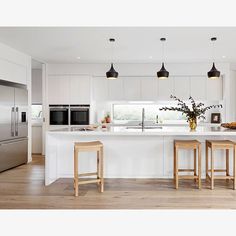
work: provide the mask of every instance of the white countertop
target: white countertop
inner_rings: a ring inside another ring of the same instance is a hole
[[[69,135],[93,136],[98,136],[103,135],[101,136],[109,135],[114,136],[119,135],[124,136],[122,135],[135,136],[190,136],[225,136],[223,135],[232,136],[236,136],[236,130],[232,130],[223,128],[218,126],[219,127],[201,126],[197,127],[196,131],[190,131],[189,127],[185,126],[162,126],[161,128],[151,129],[144,129],[142,132],[142,129],[129,128],[128,130],[126,126],[122,126],[124,127],[110,127],[106,129],[101,129],[100,127],[93,131],[79,131],[79,128],[64,128],[48,131],[46,132],[49,134],[53,134],[60,135],[58,134]]]

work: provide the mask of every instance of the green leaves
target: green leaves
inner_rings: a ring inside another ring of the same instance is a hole
[[[171,95],[170,98],[171,98],[178,102],[177,105],[177,107],[163,107],[158,110],[171,111],[178,111],[183,113],[181,114],[185,114],[189,122],[190,119],[202,118],[205,119],[205,112],[213,108],[220,108],[224,107],[220,104],[221,105],[213,105],[205,107],[204,108],[204,104],[200,102],[200,103],[197,104],[194,99],[190,96],[189,99],[191,103],[191,110],[186,104],[186,103],[175,96]]]

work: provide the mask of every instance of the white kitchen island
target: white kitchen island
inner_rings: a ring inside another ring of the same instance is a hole
[[[183,140],[196,139],[202,143],[202,177],[205,178],[205,140],[210,139],[214,140],[221,139],[228,139],[236,142],[236,131],[226,129],[219,127],[199,126],[196,131],[191,132],[187,126],[165,126],[160,128],[140,129],[121,127],[111,127],[106,130],[98,129],[94,131],[79,131],[78,128],[69,128],[50,131],[46,132],[45,180],[45,185],[49,185],[60,178],[73,178],[73,150],[74,142],[94,141],[98,140],[104,143],[104,178],[171,178],[173,174],[173,139],[179,139]],[[96,153],[91,152],[89,153],[83,153],[79,154],[79,172],[94,172],[96,168]],[[180,152],[179,157],[180,168],[189,168],[193,163],[193,152],[184,150]],[[224,168],[225,162],[225,157],[223,151],[216,152],[217,158],[215,164],[215,168]],[[230,160],[232,163],[232,154],[230,151]]]

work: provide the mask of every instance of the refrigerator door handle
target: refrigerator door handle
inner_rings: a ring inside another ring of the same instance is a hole
[[[19,120],[19,109],[20,108],[16,107],[16,115],[15,128],[15,135],[18,136],[18,132]]]
[[[15,136],[14,127],[15,123],[15,119],[13,118],[15,118],[14,113],[14,107],[12,107],[11,112],[11,136],[15,137],[13,136]]]

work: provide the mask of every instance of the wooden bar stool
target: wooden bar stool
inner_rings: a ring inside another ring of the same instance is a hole
[[[211,189],[214,189],[214,180],[216,179],[220,179],[233,180],[233,188],[235,191],[236,187],[236,177],[235,179],[236,173],[236,152],[235,147],[236,143],[233,142],[228,140],[206,140],[206,180],[209,180],[211,183]],[[222,149],[226,151],[226,169],[214,169],[214,151],[218,149]],[[232,149],[233,149],[234,154],[233,155],[233,176],[230,176],[229,171],[229,150]],[[209,170],[208,165],[208,151],[209,147],[211,150],[211,167]],[[216,176],[215,177],[214,172],[224,172],[227,174],[224,176]],[[207,173],[211,172],[211,176]]]
[[[174,143],[174,174],[175,188],[178,189],[178,185],[179,179],[194,179],[195,181],[198,180],[198,188],[201,189],[201,144],[199,141],[195,140],[175,140]],[[194,153],[194,169],[179,169],[178,166],[178,153],[179,149],[193,149]],[[194,172],[194,175],[179,175],[179,172]],[[198,175],[197,172],[197,150],[198,152]]]
[[[103,144],[99,141],[94,141],[92,142],[76,142],[74,145],[74,180],[75,196],[78,196],[78,191],[79,185],[92,183],[96,183],[101,186],[100,187],[100,192],[103,192],[104,190],[103,168]],[[89,152],[92,151],[96,151],[97,153],[97,172],[89,173],[78,174],[78,156],[79,152]],[[83,180],[79,181],[79,177],[83,177],[85,176],[97,176],[97,179],[93,180]]]

